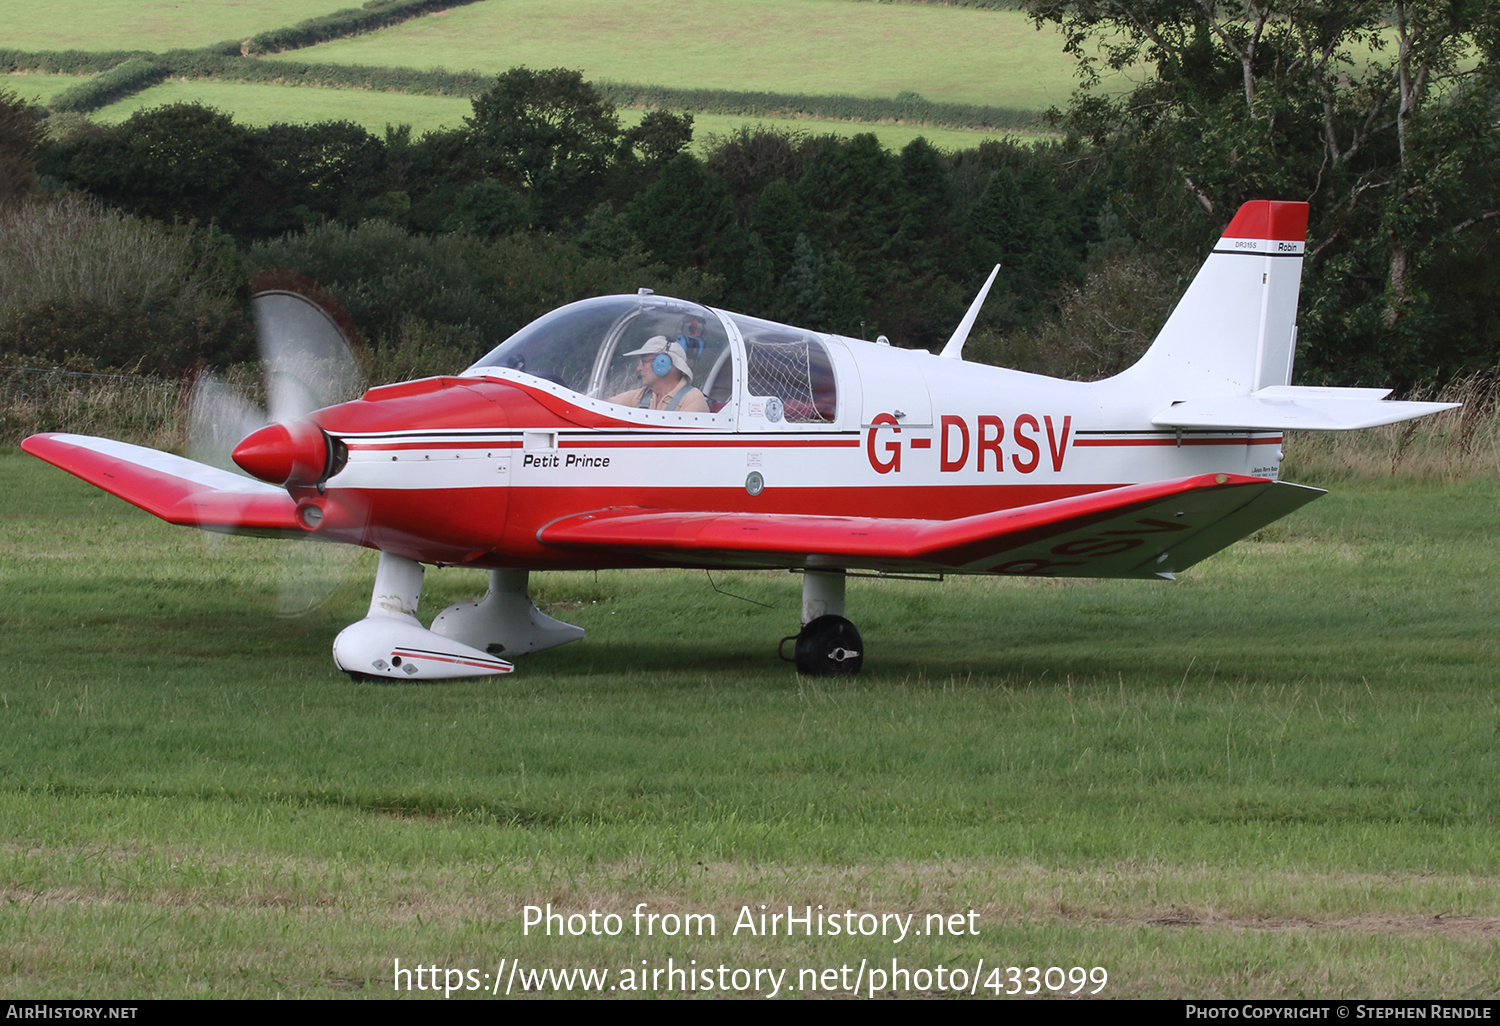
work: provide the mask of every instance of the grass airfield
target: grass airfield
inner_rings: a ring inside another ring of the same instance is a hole
[[[394,960],[497,974],[505,965],[622,970],[682,963],[798,972],[848,966],[965,967],[981,997],[1016,987],[1003,967],[1105,967],[1104,997],[1495,997],[1500,990],[1497,829],[1495,480],[1436,484],[1357,480],[1169,584],[1041,581],[851,582],[849,606],[869,648],[866,672],[850,681],[800,679],[773,651],[795,620],[799,582],[793,574],[715,574],[719,588],[772,605],[769,609],[717,595],[700,572],[537,575],[538,603],[590,631],[585,641],[523,660],[509,679],[419,686],[353,685],[333,669],[327,648],[338,629],[364,614],[373,567],[366,555],[243,538],[209,546],[14,450],[0,457],[0,666],[0,987],[22,997],[391,996]],[[978,936],[768,937],[730,933],[742,905],[915,914],[976,912]],[[559,911],[626,915],[620,937],[523,935],[521,908],[550,902]],[[650,912],[716,914],[715,937],[635,937],[627,915],[642,901]],[[339,582],[326,604],[295,619],[275,615],[288,565]],[[477,573],[429,571],[424,616],[483,589]]]

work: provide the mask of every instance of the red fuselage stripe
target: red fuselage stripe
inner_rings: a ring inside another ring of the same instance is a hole
[[[349,451],[431,450],[436,449],[444,449],[487,450],[520,448],[522,443],[518,438],[500,441],[465,441],[443,440],[408,442],[352,442],[347,444]]]
[[[1186,438],[1179,440],[1172,438],[1126,439],[1074,439],[1074,447],[1137,447],[1160,446],[1228,446],[1269,445],[1280,445],[1283,439],[1279,437],[1271,438],[1237,438],[1203,439]]]
[[[751,449],[772,448],[816,448],[843,447],[858,448],[862,443],[857,439],[803,439],[779,440],[753,439],[741,437],[733,439],[695,439],[687,438],[627,440],[603,440],[588,438],[564,438],[559,440],[559,448],[658,448],[677,447],[708,448],[722,447]]]

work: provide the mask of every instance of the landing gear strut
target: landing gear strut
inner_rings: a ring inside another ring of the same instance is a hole
[[[843,617],[845,585],[845,571],[806,570],[803,577],[802,628],[798,635],[783,638],[779,651],[784,660],[786,642],[795,641],[793,660],[799,673],[816,676],[850,675],[860,671],[863,660],[863,645],[859,632],[851,622]]]
[[[422,564],[382,551],[367,617],[338,634],[333,650],[336,665],[356,680],[431,680],[510,673],[514,666],[498,655],[515,656],[563,644],[583,637],[583,629],[555,620],[536,609],[527,595],[527,571],[491,570],[489,591],[481,601],[455,604],[438,615],[429,631],[416,618],[424,572]]]

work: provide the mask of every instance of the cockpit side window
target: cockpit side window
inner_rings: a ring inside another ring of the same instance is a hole
[[[833,423],[837,415],[837,388],[832,363],[825,345],[809,332],[790,326],[738,315],[731,315],[744,340],[746,355],[746,393],[754,397],[775,397],[780,399],[783,419],[790,423]]]
[[[620,404],[648,408],[719,411],[733,393],[728,337],[717,317],[700,306],[662,298],[655,299],[620,322],[600,351],[592,395]],[[652,386],[661,382],[664,375],[670,382],[674,393],[661,393],[662,404],[653,404]],[[669,396],[682,405],[668,405]]]

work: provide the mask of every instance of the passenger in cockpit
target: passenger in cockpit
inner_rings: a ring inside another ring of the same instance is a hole
[[[685,412],[709,412],[709,406],[701,390],[691,385],[692,374],[683,345],[659,335],[651,338],[639,349],[623,354],[639,357],[638,370],[642,384],[640,389],[630,390],[608,397],[608,402],[645,409]]]

